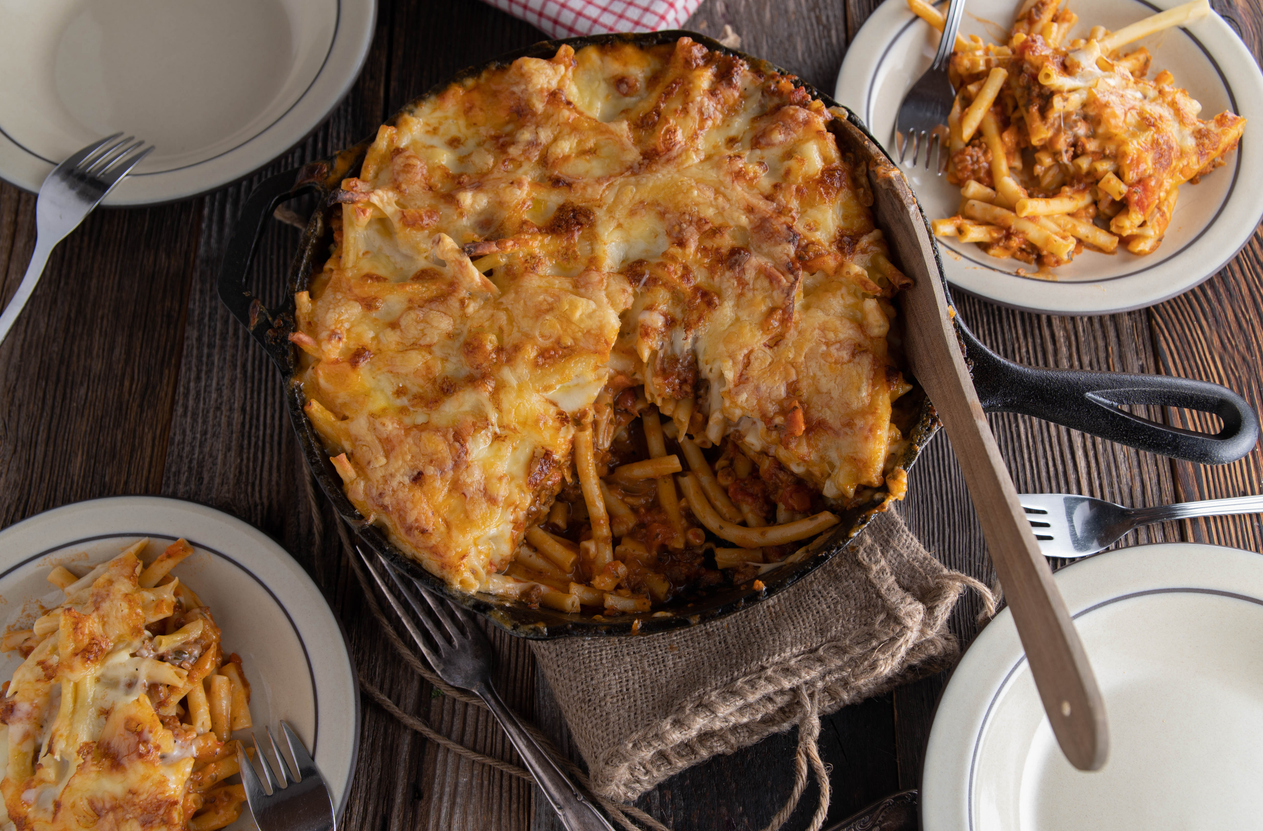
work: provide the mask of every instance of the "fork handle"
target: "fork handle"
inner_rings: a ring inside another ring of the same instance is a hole
[[[509,739],[561,820],[562,826],[569,831],[614,831],[611,825],[584,797],[548,752],[540,746],[511,709],[502,700],[492,684],[486,682],[473,690],[485,703],[500,723]]]
[[[942,35],[931,68],[935,70],[944,70],[948,67],[965,6],[965,0],[948,0],[948,7],[945,17],[945,23]]]
[[[45,244],[42,237],[37,237],[35,248],[23,278],[17,290],[0,316],[0,343],[4,340],[32,294],[41,276],[56,241]]]
[[[1142,525],[1165,521],[1210,516],[1259,513],[1263,513],[1263,494],[1242,497],[1199,501],[1160,506],[1145,507],[1128,509],[1127,514],[1129,518]]]

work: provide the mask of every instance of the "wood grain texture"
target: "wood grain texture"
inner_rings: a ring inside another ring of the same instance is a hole
[[[542,39],[544,35],[532,26],[480,3],[405,3],[392,5],[383,118],[457,71]],[[422,807],[423,827],[441,829],[526,828],[533,814],[531,785],[460,758],[445,749],[427,747],[423,778],[428,782]],[[476,749],[503,759],[516,758],[503,734],[487,712],[443,697],[431,701],[430,722],[442,732]],[[497,631],[494,638],[500,658],[498,686],[508,704],[529,719],[533,716],[536,693],[534,667],[526,643]],[[537,801],[547,803],[540,794]]]
[[[5,494],[0,519],[6,525],[46,509],[86,498],[131,493],[154,493],[160,486],[179,358],[190,271],[197,245],[198,206],[193,202],[136,211],[98,210],[54,249],[36,290],[0,350],[0,493]],[[0,183],[0,233],[3,237],[3,295],[6,300],[21,280],[34,245],[34,197]]]
[[[725,24],[742,39],[738,49],[768,61],[795,74],[827,93],[832,94],[847,42],[847,9],[842,3],[768,2],[764,0],[706,0],[684,27],[717,38],[723,36]]]
[[[308,497],[307,472],[288,424],[279,378],[267,358],[218,301],[215,285],[219,263],[242,203],[254,183],[269,174],[319,158],[374,134],[379,123],[407,100],[461,66],[462,53],[443,40],[453,21],[433,17],[438,8],[424,3],[401,8],[382,3],[372,52],[351,96],[303,144],[242,185],[222,190],[207,198],[175,413],[162,491],[203,502],[247,519],[281,541],[314,576],[345,627],[358,670],[407,712],[421,716],[446,735],[484,753],[511,760],[507,742],[486,712],[438,694],[407,669],[381,637],[338,544],[332,513],[319,496],[314,509]],[[344,824],[349,827],[467,829],[528,827],[531,810],[531,789],[519,780],[463,760],[407,731],[373,705],[365,703],[361,736],[363,747]],[[274,221],[267,224],[249,282],[267,302],[279,301],[298,238],[298,230]],[[501,658],[496,683],[509,704],[530,717],[535,675],[524,646],[500,632],[493,635]],[[417,72],[413,57],[429,54],[449,57],[428,70],[431,78]],[[522,38],[506,37],[492,48],[503,51],[534,39],[533,30]],[[401,42],[399,32],[429,32],[429,37]],[[473,3],[465,11],[495,13]]]
[[[486,713],[432,692],[386,646],[340,549],[331,512],[322,498],[310,499],[308,477],[285,415],[278,378],[266,358],[219,303],[214,286],[220,259],[243,199],[263,176],[333,152],[372,134],[383,119],[448,74],[544,37],[537,29],[474,0],[381,0],[369,61],[351,93],[309,137],[264,170],[202,198],[144,210],[100,210],[55,250],[42,283],[0,354],[0,525],[79,499],[129,493],[164,493],[212,505],[247,520],[280,541],[312,575],[344,625],[359,670],[409,712],[421,715],[448,735],[506,760],[513,753]],[[1226,383],[1256,407],[1263,405],[1263,240],[1258,235],[1229,266],[1197,289],[1149,310],[1090,318],[1068,318],[1013,311],[958,293],[955,306],[979,338],[1004,357],[1036,365],[1181,375]],[[557,829],[546,803],[521,782],[470,763],[415,737],[366,700],[361,728],[362,748],[344,825],[351,829]],[[988,420],[1019,491],[1070,491],[1137,505],[1260,492],[1263,458],[1258,449],[1238,463],[1218,468],[1175,463],[1025,417],[1001,414]],[[946,679],[937,675],[827,717],[822,726],[822,752],[832,771],[834,821],[899,788],[917,786],[935,701]],[[728,24],[749,50],[831,91],[848,44],[877,4],[874,0],[707,0],[686,26],[717,38]],[[688,770],[646,795],[638,804],[676,829],[748,829],[766,824],[790,790],[794,732]],[[991,584],[995,578],[950,442],[940,434],[911,472],[909,496],[900,509],[910,527],[946,565]],[[501,661],[496,680],[508,702],[571,750],[555,701],[522,644],[496,632]],[[14,291],[34,244],[34,196],[0,183],[0,295]],[[1256,516],[1192,521],[1140,530],[1122,544],[1185,539],[1263,550],[1263,527]],[[278,300],[298,232],[272,221],[261,245],[251,282],[269,301]],[[1215,0],[1235,16],[1257,59],[1263,11],[1255,0]],[[978,633],[979,597],[965,594],[949,625],[964,646]],[[812,785],[788,828],[803,828],[817,798]],[[1178,424],[1199,423],[1174,412],[1148,414]]]

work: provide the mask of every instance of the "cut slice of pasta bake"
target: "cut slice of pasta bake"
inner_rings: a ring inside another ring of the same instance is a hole
[[[1059,0],[1033,0],[1022,4],[1005,44],[984,44],[979,38],[959,39],[951,61],[951,76],[957,93],[949,120],[948,180],[962,188],[958,214],[933,221],[936,235],[980,244],[991,257],[1013,258],[1049,269],[1070,262],[1085,246],[1111,255],[1121,248],[1140,256],[1157,250],[1172,220],[1180,188],[1222,166],[1241,139],[1246,120],[1227,110],[1205,120],[1198,118],[1202,108],[1165,68],[1149,80],[1151,56],[1146,47],[1129,48],[1136,40],[1212,13],[1207,0],[1196,0],[1143,19],[1112,33],[1098,25],[1072,38],[1080,18]],[[907,0],[913,11],[941,29],[941,14],[924,0]]]
[[[38,618],[30,629],[12,629],[4,634],[4,650],[16,650],[26,659],[0,690],[0,716],[3,753],[0,757],[0,826],[27,831],[75,831],[89,828],[185,831],[213,831],[237,820],[245,798],[241,785],[223,781],[238,772],[233,729],[250,727],[249,690],[236,656],[222,653],[219,628],[196,595],[168,572],[194,551],[185,540],[177,540],[147,567],[137,558],[149,542],[144,539],[80,578],[59,565],[48,579],[64,591],[64,602]]]
[[[749,580],[833,523],[839,510],[901,496],[903,478],[890,459],[903,437],[892,423],[892,402],[908,390],[888,345],[895,292],[905,283],[872,219],[865,169],[842,153],[829,125],[835,116],[788,77],[685,39],[649,49],[623,43],[560,49],[551,60],[525,58],[484,72],[421,100],[379,131],[357,177],[342,182],[332,255],[295,302],[306,412],[325,441],[352,503],[404,550],[451,585],[575,611],[584,606],[631,612],[718,580]]]

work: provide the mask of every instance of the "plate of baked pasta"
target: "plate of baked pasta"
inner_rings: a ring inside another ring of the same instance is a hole
[[[1251,238],[1263,214],[1263,193],[1249,185],[1263,173],[1263,139],[1251,123],[1263,114],[1263,75],[1230,25],[1204,2],[1178,5],[1167,0],[1106,0],[1088,5],[1071,0],[978,0],[969,4],[953,54],[951,73],[957,95],[944,137],[949,150],[943,176],[923,165],[902,167],[934,228],[948,281],[962,289],[1017,308],[1060,314],[1108,313],[1149,306],[1187,290],[1218,272]],[[837,98],[857,112],[888,147],[895,147],[894,118],[903,95],[929,64],[938,41],[941,11],[920,0],[885,4],[864,24],[838,78]]]
[[[129,820],[145,816],[144,828],[204,830],[252,828],[237,771],[236,748],[251,731],[287,720],[310,747],[339,807],[348,792],[358,738],[358,693],[339,626],[313,583],[283,549],[243,522],[196,504],[149,497],[125,497],[74,504],[39,515],[0,532],[0,614],[5,624],[0,661],[0,732],[4,737],[0,776],[0,820],[21,828],[126,827]]]

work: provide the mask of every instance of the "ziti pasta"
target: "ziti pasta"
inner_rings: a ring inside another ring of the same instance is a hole
[[[1245,119],[1226,111],[1207,121],[1197,117],[1201,108],[1165,69],[1148,80],[1151,58],[1145,47],[1130,49],[1134,40],[1198,18],[1210,12],[1207,0],[1199,0],[1162,12],[1112,33],[1096,25],[1082,38],[1068,39],[1078,18],[1057,0],[1029,0],[1018,15],[1006,44],[998,45],[958,36],[949,73],[957,93],[948,124],[950,148],[948,180],[962,189],[958,214],[932,222],[936,235],[979,244],[989,255],[1050,267],[1066,264],[1084,248],[1111,254],[1121,246],[1136,255],[1156,251],[1171,220],[1180,187],[1222,165],[1241,137]],[[907,0],[911,10],[941,30],[943,16],[924,0]]]
[[[400,548],[454,587],[572,612],[635,613],[723,582],[749,583],[855,509],[903,495],[903,472],[894,465],[905,438],[892,421],[893,403],[909,390],[888,342],[897,291],[906,284],[872,218],[866,168],[852,161],[831,132],[835,116],[791,79],[686,39],[649,48],[617,42],[494,67],[416,103],[378,134],[358,173],[336,195],[333,254],[296,299],[296,344],[307,415],[324,440],[351,502]]]
[[[196,594],[168,572],[194,550],[182,539],[170,545],[147,567],[139,559],[149,542],[142,540],[80,578],[60,565],[47,578],[65,594],[62,604],[40,616],[30,628],[5,633],[2,648],[17,651],[26,659],[0,691],[3,815],[0,819],[19,829],[76,831],[90,827],[214,831],[237,820],[244,800],[243,786],[224,782],[238,772],[237,745],[230,732],[252,726],[248,706],[250,690],[236,655],[222,653],[219,628]]]

